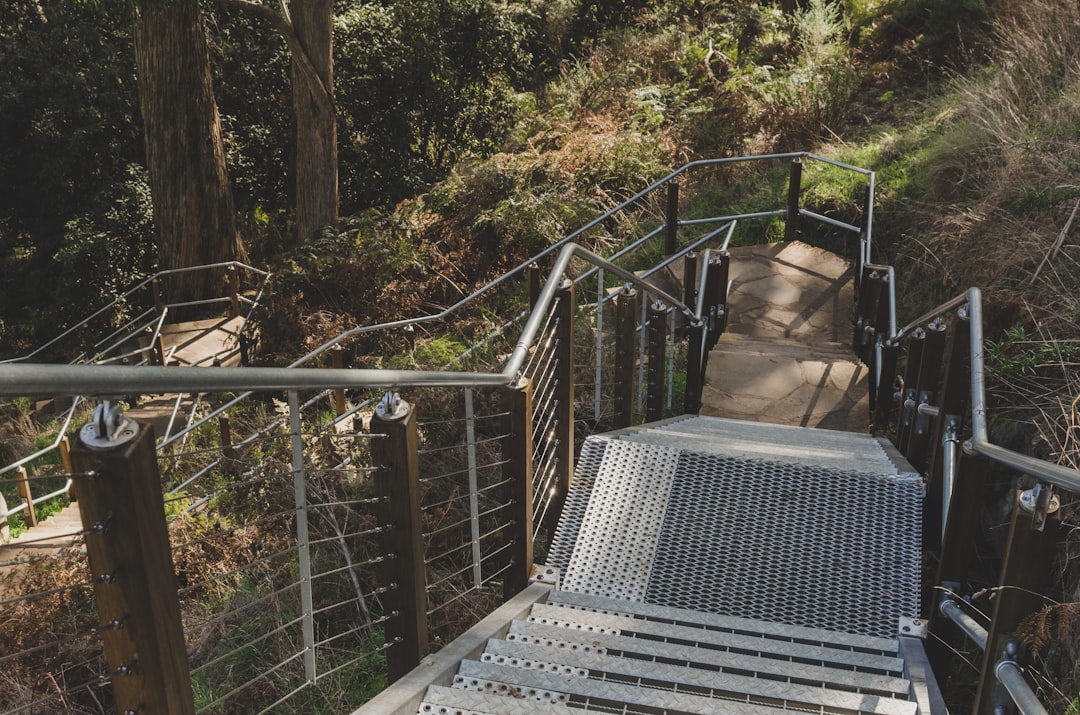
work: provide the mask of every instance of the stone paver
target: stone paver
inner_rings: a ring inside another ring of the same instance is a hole
[[[869,424],[868,407],[867,368],[852,355],[849,346],[853,308],[853,284],[847,262],[832,253],[798,242],[732,249],[729,329],[709,355],[700,414],[747,420],[850,431],[866,432]]]

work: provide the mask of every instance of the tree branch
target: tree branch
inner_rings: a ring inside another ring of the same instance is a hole
[[[333,108],[334,104],[332,94],[319,75],[305,49],[296,34],[289,18],[266,5],[252,0],[217,0],[221,6],[236,9],[266,20],[278,31],[285,41],[301,75],[312,89],[317,102]],[[285,12],[284,2],[281,10]]]

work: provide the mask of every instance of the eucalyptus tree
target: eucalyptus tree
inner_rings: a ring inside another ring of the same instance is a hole
[[[149,173],[160,268],[177,268],[235,260],[243,256],[225,158],[221,126],[213,91],[205,30],[197,0],[133,0],[135,53],[147,164]],[[191,300],[205,298],[213,289],[214,277],[204,272],[179,273],[170,283],[170,300]]]

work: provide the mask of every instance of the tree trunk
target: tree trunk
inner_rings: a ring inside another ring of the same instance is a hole
[[[297,239],[303,242],[323,226],[336,226],[338,205],[337,138],[335,108],[333,100],[332,21],[333,0],[303,0],[289,5],[294,34],[302,52],[293,49],[291,66],[293,104],[296,117],[296,209]]]
[[[242,259],[242,248],[237,230],[232,194],[227,173],[220,121],[212,87],[206,39],[196,0],[136,0],[133,5],[137,70],[160,269],[179,268]],[[218,297],[223,274],[214,276],[202,270],[174,275],[168,282],[170,302]]]

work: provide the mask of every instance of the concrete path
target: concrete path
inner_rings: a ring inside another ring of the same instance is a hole
[[[754,421],[861,432],[866,432],[869,426],[867,369],[849,350],[854,300],[853,280],[847,262],[832,253],[797,242],[732,249],[729,329],[709,355],[701,414]]]

